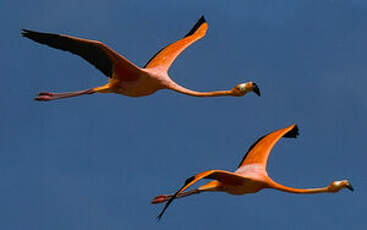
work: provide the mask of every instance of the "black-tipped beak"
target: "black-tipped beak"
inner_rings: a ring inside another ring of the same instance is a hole
[[[354,189],[350,183],[348,183],[346,187],[351,191],[354,191]]]
[[[260,90],[259,89],[256,83],[253,83],[253,92],[259,96],[261,96]]]

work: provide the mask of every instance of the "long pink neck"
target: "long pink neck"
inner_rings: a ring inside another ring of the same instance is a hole
[[[279,190],[286,192],[292,193],[309,194],[320,193],[324,193],[329,192],[329,190],[328,186],[319,188],[311,188],[305,189],[293,188],[282,185],[277,183],[273,181],[272,181],[269,183],[270,187],[271,188]]]
[[[184,94],[197,97],[207,97],[226,96],[230,96],[232,95],[232,91],[230,90],[224,90],[208,92],[200,92],[188,89],[181,86],[175,83],[171,83],[168,88],[170,89],[178,92]]]

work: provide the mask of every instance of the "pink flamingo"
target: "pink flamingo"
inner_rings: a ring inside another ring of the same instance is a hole
[[[273,147],[281,137],[296,138],[298,135],[298,127],[294,124],[290,126],[270,133],[260,138],[251,146],[241,162],[238,168],[235,172],[231,172],[222,170],[213,170],[205,171],[189,178],[185,182],[183,187],[178,190],[174,195],[160,195],[155,197],[152,201],[153,204],[167,202],[158,217],[160,219],[169,205],[174,199],[184,197],[203,192],[216,191],[225,192],[234,195],[240,195],[250,193],[255,193],[266,188],[275,189],[286,192],[303,194],[324,193],[334,193],[339,191],[344,188],[347,188],[353,192],[353,188],[351,184],[348,180],[334,181],[328,186],[320,188],[301,189],[288,187],[280,184],[272,180],[267,174],[266,167],[268,158]],[[213,179],[210,182],[190,191],[183,192],[201,179]]]
[[[62,93],[42,92],[34,99],[41,101],[46,101],[83,95],[97,93],[115,93],[133,97],[138,97],[152,94],[158,90],[167,89],[192,96],[201,97],[226,96],[242,96],[252,91],[260,97],[260,90],[254,82],[250,82],[239,84],[232,89],[207,92],[199,92],[185,88],[176,83],[169,77],[168,72],[171,65],[178,55],[186,48],[198,40],[205,36],[208,26],[203,15],[185,37],[167,46],[161,50],[142,68],[137,66],[123,57],[103,43],[99,41],[85,39],[59,34],[44,33],[23,29],[22,35],[34,41],[60,50],[67,51],[80,56],[93,65],[105,75],[109,78],[109,82],[103,86],[79,91]]]

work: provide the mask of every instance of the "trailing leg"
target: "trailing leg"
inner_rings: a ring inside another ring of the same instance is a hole
[[[72,92],[59,93],[47,92],[42,92],[38,94],[38,96],[34,98],[35,100],[40,101],[47,101],[59,99],[79,96],[87,94],[91,94],[95,93],[94,89],[93,88],[91,89],[84,90]]]
[[[104,85],[103,86],[89,89],[78,91],[61,93],[45,92],[43,92],[39,93],[37,97],[35,97],[35,100],[40,101],[47,101],[65,98],[74,97],[83,95],[87,94],[102,93],[109,93],[113,92],[112,87],[110,83],[108,83]]]
[[[163,195],[156,196],[151,202],[152,204],[156,204],[165,202],[169,200],[169,199],[174,196],[172,195],[163,194]],[[181,198],[195,194],[197,194],[201,192],[199,189],[195,189],[187,192],[184,192],[178,195],[176,198]]]

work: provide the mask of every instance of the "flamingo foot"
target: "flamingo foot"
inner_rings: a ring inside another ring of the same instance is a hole
[[[56,93],[46,92],[40,92],[37,97],[34,98],[35,100],[40,101],[47,101],[52,100],[57,98],[54,98],[55,94]]]
[[[171,198],[172,196],[173,195],[169,195],[163,194],[164,195],[159,195],[154,198],[153,199],[151,202],[152,204],[156,204],[165,202]]]

